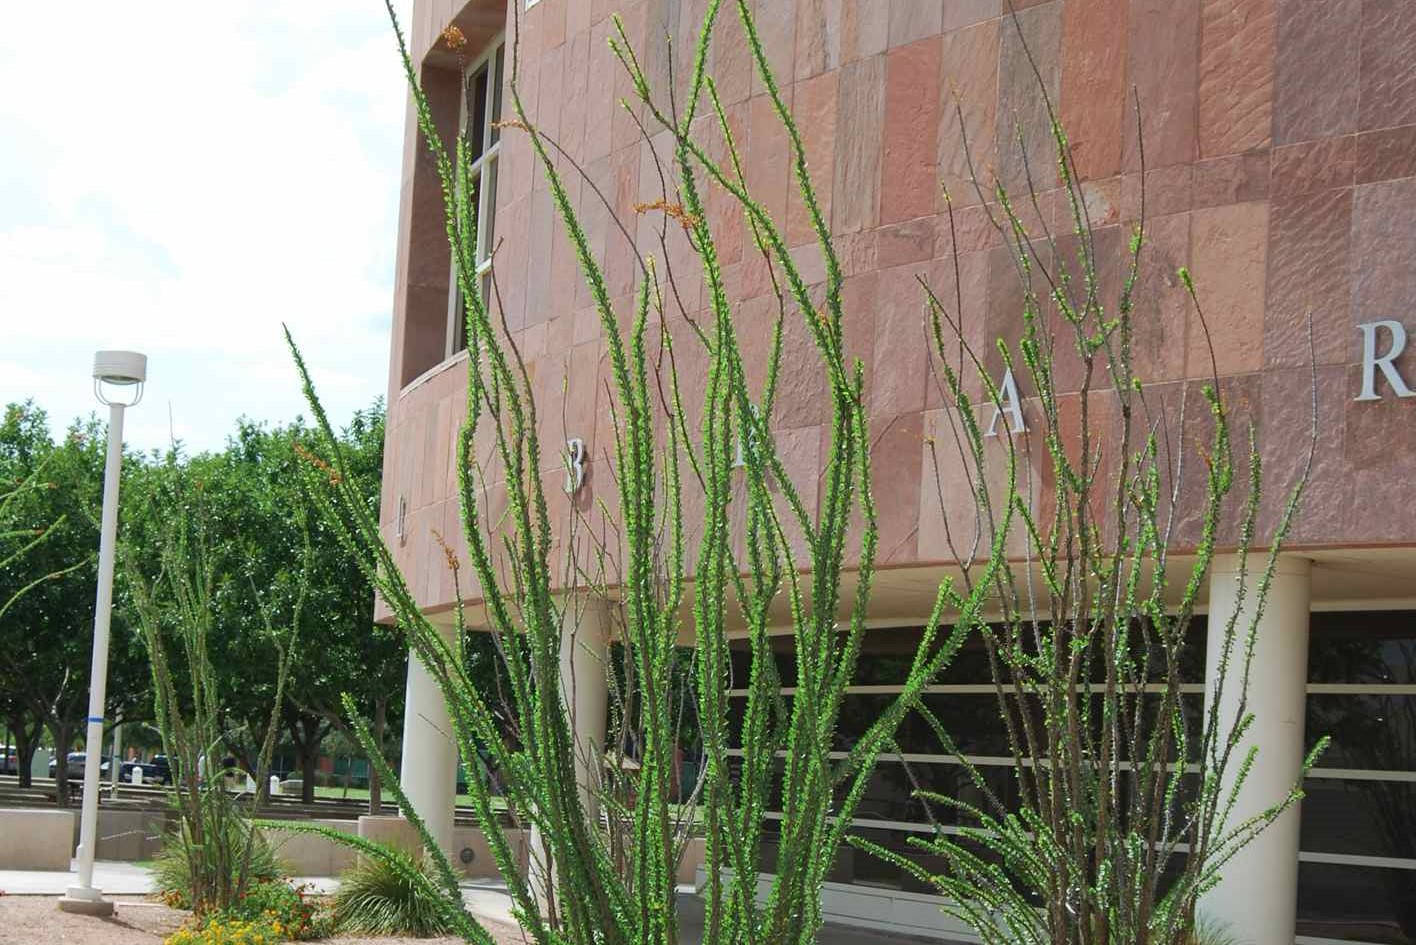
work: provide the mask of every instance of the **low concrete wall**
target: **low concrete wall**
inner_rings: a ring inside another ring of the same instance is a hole
[[[277,848],[277,854],[295,876],[334,876],[353,865],[360,858],[353,850],[325,837],[289,831],[267,830],[267,836]],[[366,816],[355,821],[341,820],[308,821],[383,843],[390,843],[410,852],[419,848],[416,832],[410,823],[397,816]],[[499,874],[488,844],[480,828],[458,827],[454,831],[453,848],[450,852],[453,867],[469,878],[491,878]],[[529,858],[529,850],[526,831],[509,827],[505,832],[514,857],[524,876]],[[693,868],[690,864],[687,874],[691,882]],[[701,844],[697,858],[701,862]]]
[[[354,849],[319,835],[273,828],[261,828],[275,849],[277,857],[293,876],[335,876],[354,864],[355,856]],[[346,820],[304,820],[296,823],[319,825],[350,834],[358,834],[358,822]]]
[[[706,857],[706,841],[702,838],[697,837],[689,839],[676,873],[676,882],[681,885],[697,885],[698,872],[703,865]]]
[[[0,811],[0,869],[47,870],[68,871],[74,850],[73,840],[78,820],[74,811],[18,808],[7,808]]]
[[[175,825],[175,816],[169,812],[119,809],[107,809],[100,807],[98,814],[96,859],[130,861],[152,859],[161,848],[164,836],[171,826]],[[73,817],[73,845],[77,849],[80,827],[80,818],[76,813]]]
[[[488,842],[479,828],[459,827],[454,829],[454,849],[452,853],[452,865],[469,878],[495,878],[499,873]],[[529,846],[527,832],[517,828],[506,828],[504,832],[521,875],[526,875],[529,859]]]

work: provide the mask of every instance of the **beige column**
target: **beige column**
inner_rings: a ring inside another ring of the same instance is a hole
[[[1227,824],[1231,828],[1282,800],[1298,778],[1303,760],[1309,626],[1311,561],[1286,554],[1279,559],[1273,582],[1257,626],[1247,696],[1253,724],[1233,755],[1223,789],[1226,796],[1250,746],[1258,745],[1258,753]],[[1222,882],[1201,900],[1200,913],[1220,922],[1237,941],[1255,945],[1293,945],[1295,933],[1300,812],[1296,804],[1224,866]],[[1206,677],[1206,712],[1215,702],[1225,630],[1230,617],[1239,609],[1230,664],[1219,703],[1220,730],[1227,733],[1239,711],[1246,637],[1252,622],[1265,555],[1250,555],[1243,602],[1239,601],[1240,583],[1234,556],[1218,557],[1211,571]]]
[[[609,626],[603,602],[585,595],[577,595],[564,600],[559,675],[562,701],[569,714],[574,741],[576,777],[587,818],[598,818],[596,794],[602,779],[601,768],[606,734],[608,634]],[[554,882],[554,868],[547,869],[539,830],[533,826],[530,839],[531,880],[538,899],[544,906],[545,892]]]
[[[458,752],[446,703],[434,677],[411,650],[407,678],[400,783],[412,806],[445,853],[452,856],[455,795]]]

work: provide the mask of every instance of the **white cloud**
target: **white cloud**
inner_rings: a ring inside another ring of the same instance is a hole
[[[171,425],[194,449],[219,446],[240,414],[284,422],[304,408],[279,326],[289,324],[313,366],[332,415],[341,419],[385,390],[405,90],[386,13],[378,0],[300,0],[209,4],[162,0],[135,5],[86,1],[75,4],[14,4],[0,37],[0,256],[0,403],[32,396],[48,409],[57,427],[94,408],[86,373],[93,349],[134,347],[150,355],[149,400],[129,417],[128,440],[142,449],[165,445]]]

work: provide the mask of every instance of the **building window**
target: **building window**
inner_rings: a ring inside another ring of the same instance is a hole
[[[1336,941],[1406,945],[1416,942],[1416,611],[1312,614],[1306,728],[1309,746],[1321,735],[1331,735],[1331,745],[1307,780],[1301,808],[1301,845],[1299,876],[1299,941]]]
[[[477,237],[475,249],[476,283],[484,301],[490,296],[491,253],[494,247],[496,199],[502,106],[505,59],[504,37],[498,36],[464,72],[458,128],[470,163],[471,202],[476,214]],[[454,258],[448,312],[448,357],[467,348],[466,326],[466,302],[457,278],[456,263]]]

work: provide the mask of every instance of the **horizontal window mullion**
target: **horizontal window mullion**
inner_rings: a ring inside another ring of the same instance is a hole
[[[923,687],[920,694],[929,695],[951,694],[958,695],[997,695],[997,686],[992,683],[972,684],[942,684]],[[881,685],[848,686],[845,690],[845,695],[886,695],[903,693],[905,687],[901,685]],[[1203,694],[1205,685],[1197,683],[1185,683],[1180,686],[1181,694]],[[1164,683],[1150,683],[1145,686],[1143,691],[1148,694],[1158,694],[1167,690]],[[751,692],[746,688],[735,688],[725,691],[729,698],[744,698]],[[788,686],[776,690],[783,696],[795,695],[798,687]],[[1104,694],[1104,685],[1100,684],[1091,690],[1091,695]],[[1010,695],[1015,692],[1010,684],[1005,684],[1005,693]],[[1133,690],[1125,687],[1122,692],[1129,695]],[[1036,694],[1037,690],[1030,690],[1030,694]]]
[[[1327,768],[1315,767],[1309,771],[1307,776],[1311,778],[1345,780],[1416,782],[1416,771],[1404,771],[1396,770]]]

